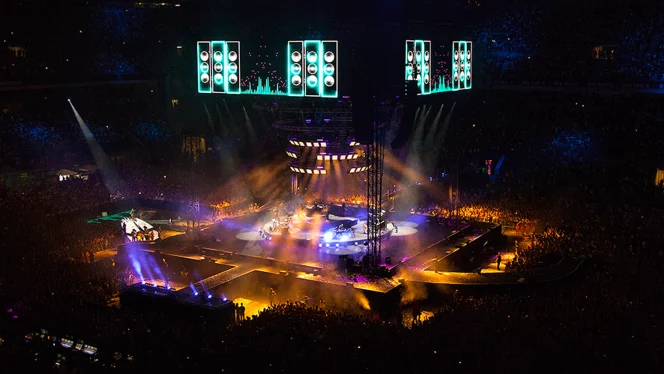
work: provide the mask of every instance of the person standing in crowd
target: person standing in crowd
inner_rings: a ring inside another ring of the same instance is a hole
[[[274,305],[275,298],[276,294],[275,290],[272,288],[270,288],[269,293],[269,305],[272,306]]]
[[[239,309],[239,318],[242,322],[245,318],[245,306],[244,308],[243,303],[241,303]]]
[[[418,302],[416,302],[413,306],[412,312],[413,322],[415,324],[420,322],[421,314],[421,310],[420,306]]]
[[[502,260],[501,256],[499,253],[496,260],[497,264],[497,270],[500,270],[500,264]]]

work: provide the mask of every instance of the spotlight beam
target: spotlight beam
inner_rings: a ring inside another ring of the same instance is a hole
[[[82,132],[94,159],[97,167],[101,174],[103,183],[109,193],[120,193],[125,195],[129,192],[125,182],[121,178],[116,171],[114,166],[106,154],[96,140],[86,124],[74,106],[70,99],[67,99],[75,115],[78,124]]]

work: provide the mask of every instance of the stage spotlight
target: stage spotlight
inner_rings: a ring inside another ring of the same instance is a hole
[[[228,299],[226,297],[223,297],[222,299],[225,303]]]
[[[211,293],[210,295],[209,293],[207,296],[207,299],[211,299],[212,297]]]
[[[200,294],[198,292],[194,292],[194,296],[198,296]]]
[[[67,101],[70,102],[72,101],[68,98]]]
[[[319,243],[319,247],[322,247],[323,246],[322,243]]]
[[[333,233],[330,231],[328,231],[324,233],[323,237],[325,241],[331,241],[333,238]]]
[[[339,243],[336,243],[336,247],[339,247]]]
[[[330,246],[329,243],[326,243],[326,247],[329,247]]]

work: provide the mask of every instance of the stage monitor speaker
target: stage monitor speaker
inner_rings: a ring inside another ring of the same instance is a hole
[[[198,93],[212,93],[211,78],[211,67],[210,69],[211,58],[210,54],[211,46],[209,41],[198,41],[197,44],[198,72]]]

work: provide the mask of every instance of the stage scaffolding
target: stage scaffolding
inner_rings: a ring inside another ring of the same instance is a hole
[[[383,225],[382,208],[382,184],[384,157],[385,127],[380,123],[373,121],[373,134],[372,138],[367,145],[367,164],[369,168],[367,178],[367,211],[368,249],[367,254],[369,258],[368,264],[371,270],[377,270],[381,262],[381,230]]]

